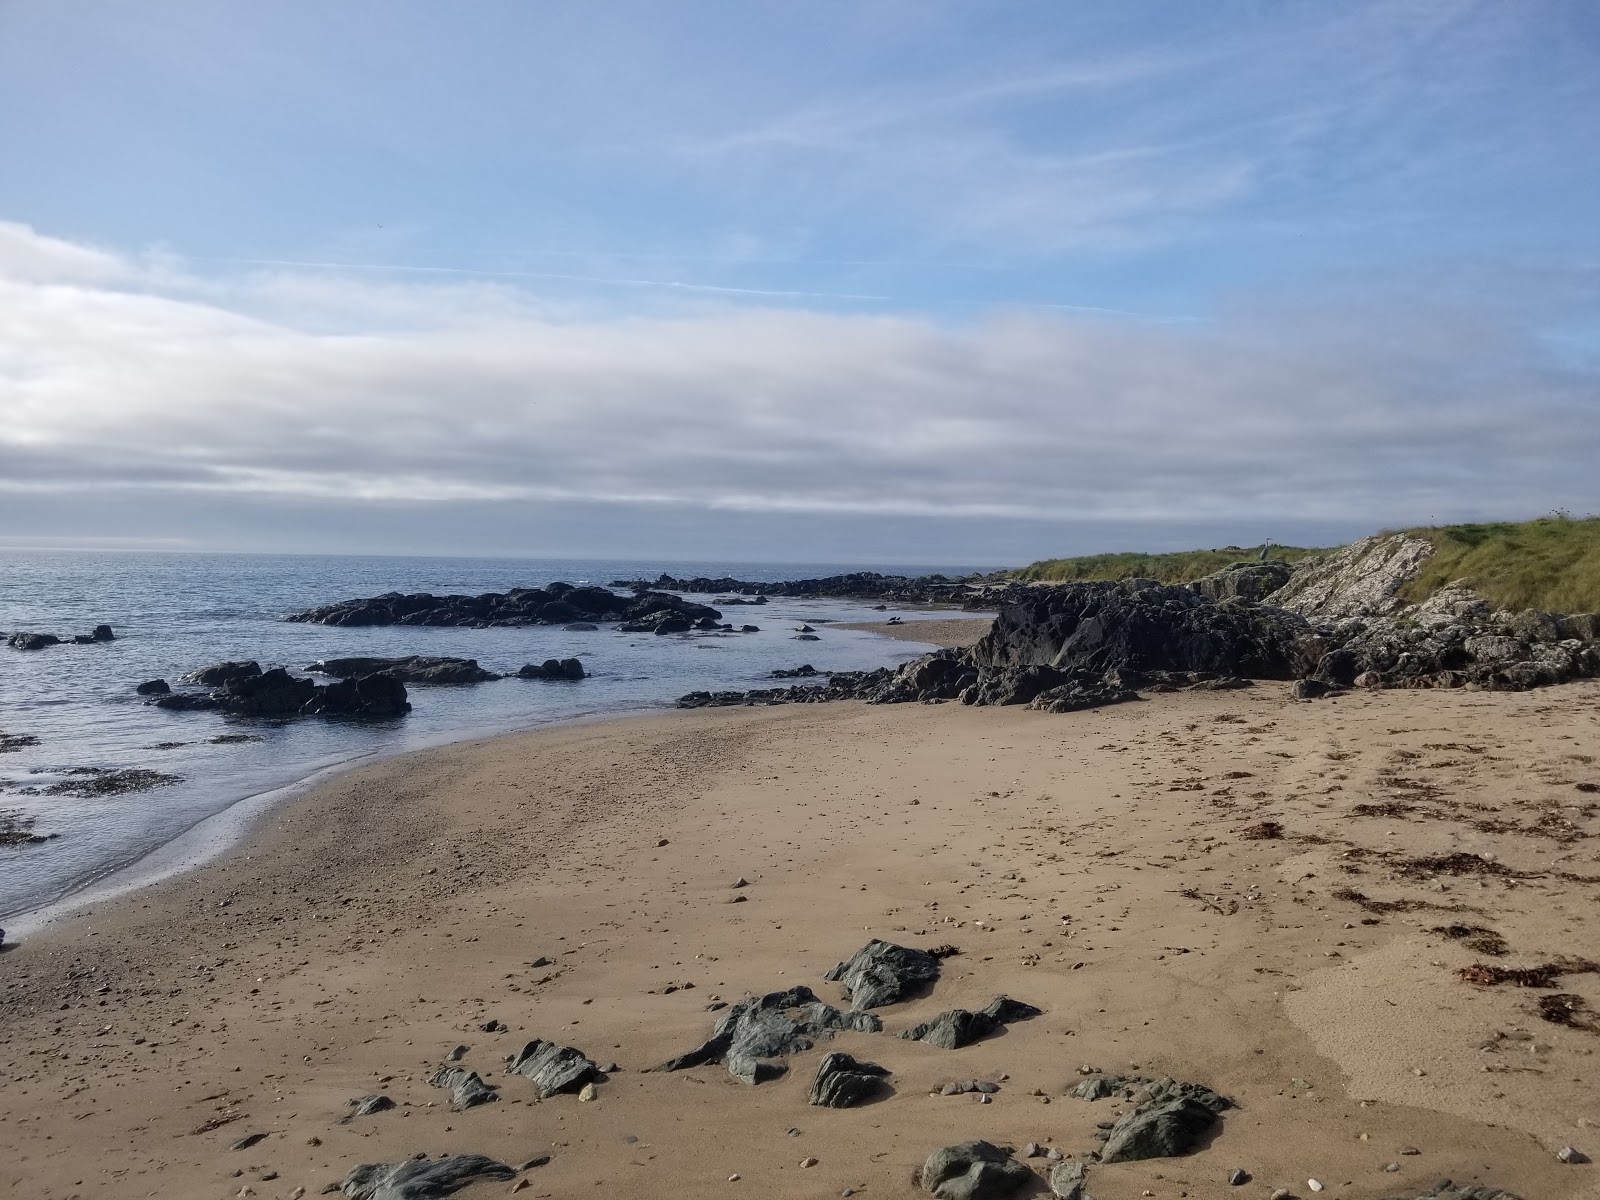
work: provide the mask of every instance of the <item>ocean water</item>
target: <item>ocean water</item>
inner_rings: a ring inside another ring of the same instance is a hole
[[[326,602],[390,591],[476,594],[558,581],[599,583],[668,573],[775,580],[854,570],[838,565],[0,551],[0,630],[79,634],[109,622],[116,641],[24,652],[0,646],[0,731],[39,737],[39,744],[0,755],[0,809],[33,818],[35,834],[56,835],[44,843],[0,848],[0,919],[40,909],[133,864],[219,813],[345,762],[574,718],[663,707],[690,690],[764,686],[772,669],[809,662],[820,669],[863,669],[904,661],[928,647],[818,623],[884,619],[865,602],[774,599],[765,607],[724,609],[725,620],[761,626],[757,634],[629,635],[607,626],[589,634],[546,627],[495,629],[404,627],[342,628],[286,623],[284,615]],[[143,679],[178,677],[213,661],[251,659],[296,670],[328,656],[406,654],[470,656],[490,670],[511,673],[526,662],[577,655],[590,675],[580,683],[505,679],[464,687],[410,686],[411,714],[385,723],[309,718],[275,722],[155,709],[133,691]],[[89,799],[39,794],[76,767],[151,769],[182,777],[178,784],[143,792]],[[792,640],[802,621],[817,627],[819,642]],[[220,745],[212,738],[240,732],[261,739]],[[897,567],[910,574],[972,567]],[[902,610],[907,621],[949,614]]]

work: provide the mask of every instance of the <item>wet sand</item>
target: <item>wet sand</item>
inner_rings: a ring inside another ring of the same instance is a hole
[[[992,617],[954,617],[911,621],[894,624],[886,622],[867,622],[835,625],[834,628],[863,630],[901,639],[944,647],[970,647],[992,627]]]
[[[1327,1198],[1413,1195],[1443,1178],[1496,1184],[1538,1200],[1596,1195],[1597,1167],[1559,1164],[1553,1151],[1568,1143],[1600,1158],[1600,1033],[1543,1021],[1534,1009],[1553,989],[1473,985],[1456,974],[1474,963],[1528,967],[1600,948],[1600,794],[1600,692],[1586,683],[1521,694],[1383,692],[1294,704],[1284,683],[1235,692],[1172,695],[1082,714],[858,703],[659,714],[460,744],[374,765],[273,810],[238,852],[194,872],[80,913],[0,957],[0,1195],[39,1198],[311,1196],[356,1164],[455,1151],[550,1163],[527,1171],[527,1197],[611,1196],[914,1197],[913,1171],[935,1147],[967,1138],[1050,1144],[1081,1157],[1120,1104],[1066,1098],[1081,1065],[1205,1082],[1238,1101],[1207,1143],[1187,1157],[1089,1168],[1098,1199],[1253,1197],[1322,1180]],[[787,1077],[751,1088],[714,1065],[671,1074],[646,1070],[703,1040],[715,1019],[706,1004],[804,983],[834,1003],[844,994],[820,975],[871,938],[961,948],[928,996],[880,1010],[885,1034],[848,1033],[792,1059]],[[565,1094],[539,1103],[501,1060],[537,1035],[621,1064],[590,1104]],[[1046,1010],[972,1046],[949,1052],[891,1034],[950,1006],[979,1007],[1000,991]],[[805,1104],[818,1060],[835,1047],[891,1069],[889,1098],[838,1112]],[[426,1080],[457,1044],[503,1099],[461,1114]],[[1508,945],[1497,958],[1435,931],[1455,924],[1493,929]],[[946,1080],[1000,1080],[993,1102],[929,1094]],[[1561,977],[1558,989],[1600,1010],[1600,974]],[[399,1107],[341,1124],[351,1098],[382,1091]],[[509,1192],[505,1181],[458,1192],[467,1199]]]

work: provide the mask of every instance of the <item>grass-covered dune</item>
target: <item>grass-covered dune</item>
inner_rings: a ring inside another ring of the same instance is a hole
[[[1600,517],[1575,518],[1557,514],[1525,522],[1476,523],[1387,531],[1430,541],[1436,549],[1401,593],[1407,600],[1420,601],[1445,583],[1464,578],[1483,596],[1500,608],[1576,612],[1600,612]],[[1059,582],[1148,578],[1167,583],[1189,582],[1236,562],[1257,559],[1262,547],[1229,547],[1155,554],[1127,552],[1041,560],[1015,573],[1022,580]],[[1273,545],[1268,557],[1292,563],[1339,549],[1316,549]]]
[[[1017,572],[1017,579],[1032,581],[1066,582],[1144,578],[1170,584],[1189,582],[1222,569],[1236,562],[1258,559],[1261,549],[1260,545],[1252,547],[1231,546],[1214,549],[1150,554],[1130,552],[1041,560]],[[1272,545],[1268,558],[1293,563],[1307,556],[1324,552],[1317,549]]]
[[[1600,612],[1600,517],[1575,518],[1552,516],[1525,522],[1477,523],[1405,530],[1407,535],[1432,541],[1436,551],[1401,593],[1408,600],[1419,601],[1447,582],[1464,577],[1477,592],[1500,608],[1574,612]]]

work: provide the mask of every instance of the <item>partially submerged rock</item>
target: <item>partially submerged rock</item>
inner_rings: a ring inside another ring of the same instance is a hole
[[[290,621],[349,627],[383,625],[489,627],[515,627],[541,625],[595,624],[602,621],[649,622],[660,612],[690,622],[721,618],[716,609],[658,591],[643,590],[631,596],[622,596],[608,588],[556,582],[541,588],[515,588],[503,593],[486,593],[479,596],[387,593],[380,596],[338,602],[289,616]]]
[[[450,1107],[457,1112],[498,1100],[497,1089],[487,1083],[474,1071],[460,1066],[447,1066],[434,1073],[428,1081],[434,1086],[449,1089],[451,1093]]]
[[[220,662],[191,672],[182,677],[184,682],[213,687],[219,687],[231,681],[258,676],[263,674],[259,663],[253,660]]]
[[[668,1061],[657,1069],[668,1072],[721,1061],[735,1078],[754,1084],[778,1077],[787,1069],[782,1058],[812,1048],[816,1039],[828,1038],[837,1031],[881,1032],[883,1022],[866,1011],[842,1011],[819,1000],[809,988],[799,985],[786,991],[745,998],[727,1009],[714,1027],[711,1037],[698,1047]]]
[[[313,680],[295,677],[282,667],[264,671],[253,661],[219,663],[187,674],[184,681],[214,688],[211,692],[156,694],[154,706],[174,711],[220,710],[241,717],[270,718],[309,715],[385,718],[403,715],[411,709],[404,684],[396,676],[383,672],[349,676],[319,687]]]
[[[564,1092],[577,1092],[600,1077],[602,1069],[579,1050],[541,1039],[536,1039],[527,1043],[509,1062],[508,1073],[523,1075],[533,1082],[535,1094],[542,1099]]]
[[[351,1169],[338,1186],[338,1191],[351,1200],[429,1200],[450,1194],[470,1184],[482,1181],[504,1181],[516,1177],[513,1168],[483,1155],[465,1154],[431,1161],[418,1159],[382,1164],[364,1164]]]
[[[842,983],[850,998],[852,1008],[862,1010],[876,1008],[902,1000],[936,981],[940,974],[939,960],[922,951],[873,938],[848,960],[840,963],[824,974],[824,980]]]
[[[165,679],[157,679],[147,680],[137,685],[134,690],[139,695],[167,695],[171,693],[171,688]]]
[[[529,679],[564,680],[582,680],[585,676],[585,670],[580,660],[576,658],[556,659],[551,658],[540,664],[526,664],[516,673],[520,678]]]
[[[7,641],[7,645],[15,649],[27,651],[38,650],[61,644],[62,639],[56,635],[30,632],[14,632]]]
[[[502,676],[482,668],[476,659],[414,655],[398,657],[351,657],[320,660],[306,668],[310,672],[344,678],[357,677],[383,673],[409,684],[465,684],[498,680]]]
[[[14,734],[0,731],[0,753],[12,752],[17,751],[40,744],[40,740],[36,735],[28,734]]]
[[[934,1152],[925,1162],[920,1173],[920,1183],[923,1190],[942,1200],[983,1200],[1010,1195],[1024,1185],[1037,1180],[1032,1171],[1012,1157],[1009,1151],[981,1139],[947,1146]]]
[[[1098,1155],[1106,1163],[1175,1156],[1188,1152],[1209,1132],[1220,1114],[1231,1106],[1231,1101],[1209,1088],[1195,1083],[1179,1082],[1168,1077],[1153,1080],[1141,1077],[1103,1076],[1081,1082],[1070,1094],[1091,1100],[1121,1094],[1139,1097],[1137,1105],[1114,1122]]]
[[[884,1078],[890,1074],[887,1069],[875,1063],[858,1060],[848,1054],[835,1051],[825,1056],[820,1064],[809,1094],[808,1102],[812,1105],[839,1108],[851,1107],[870,1097],[882,1088]]]
[[[942,1012],[932,1019],[905,1030],[898,1035],[901,1039],[922,1041],[946,1049],[956,1049],[983,1038],[1004,1024],[1041,1015],[1042,1009],[1001,995],[996,997],[983,1009],[976,1012],[959,1008]]]
[[[113,769],[89,767],[79,767],[66,772],[69,778],[40,789],[40,794],[84,798],[94,798],[128,794],[178,784],[183,777],[143,768]]]

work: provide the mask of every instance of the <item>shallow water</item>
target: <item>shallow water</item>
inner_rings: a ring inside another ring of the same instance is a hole
[[[629,635],[607,626],[589,634],[546,627],[499,629],[403,627],[340,628],[286,623],[283,615],[322,603],[391,591],[474,594],[559,581],[599,583],[669,573],[773,580],[852,570],[836,564],[782,565],[713,563],[0,551],[0,630],[49,632],[66,637],[109,622],[117,641],[22,652],[0,646],[0,732],[37,735],[41,744],[0,755],[0,808],[34,818],[33,833],[57,836],[41,844],[0,848],[0,918],[32,910],[107,876],[241,800],[291,784],[333,764],[566,719],[663,706],[690,690],[763,686],[772,669],[809,662],[820,669],[867,669],[911,658],[928,647],[818,623],[883,619],[865,602],[773,599],[766,607],[727,607],[723,619],[761,626],[757,634]],[[403,654],[461,655],[502,673],[552,657],[579,656],[591,677],[577,683],[509,679],[464,687],[410,687],[411,714],[387,723],[313,719],[273,722],[155,709],[134,693],[136,683],[159,676],[173,683],[188,670],[229,658],[298,669],[327,656]],[[89,799],[34,794],[76,767],[145,768],[182,777],[178,784],[138,793]],[[793,628],[806,620],[819,629],[819,642],[795,642]],[[241,732],[261,739],[225,745],[209,739]],[[948,613],[902,612],[908,621]],[[908,575],[941,568],[907,567]]]

